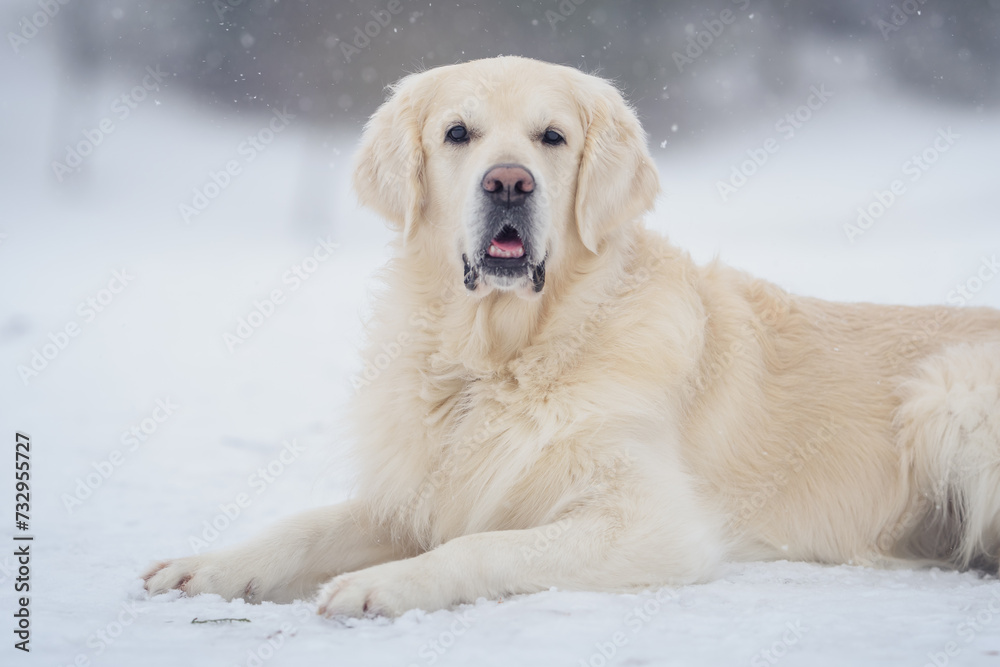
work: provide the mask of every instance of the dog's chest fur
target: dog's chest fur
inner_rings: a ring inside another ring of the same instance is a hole
[[[436,544],[460,535],[491,530],[524,528],[549,523],[566,510],[567,499],[579,495],[580,481],[592,475],[592,452],[581,442],[566,414],[560,414],[560,394],[507,372],[487,377],[425,377],[422,398],[427,409],[421,441],[428,454],[420,483],[419,499],[408,522],[426,534],[420,537]],[[546,463],[549,459],[561,461],[557,467]]]
[[[408,405],[394,414],[381,414],[379,429],[366,440],[374,448],[363,483],[363,490],[402,539],[413,539],[424,549],[468,533],[533,527],[554,521],[593,492],[594,484],[607,484],[614,471],[623,467],[622,451],[607,449],[581,404],[598,407],[602,397],[587,395],[591,388],[577,369],[574,375],[575,357],[583,353],[580,343],[568,347],[565,342],[558,346],[531,347],[490,374],[478,373],[429,345],[427,356],[419,354],[396,377],[371,388],[377,392],[393,392],[394,398],[387,403],[402,401]],[[402,415],[424,415],[420,423],[402,423]]]
[[[403,331],[418,332],[407,352],[364,391],[358,417],[366,430],[362,435],[362,494],[401,539],[415,539],[423,549],[472,532],[533,527],[559,519],[561,514],[619,484],[630,467],[628,440],[651,439],[650,428],[660,429],[676,413],[676,400],[667,390],[689,371],[700,342],[696,331],[656,323],[671,320],[654,313],[687,298],[684,283],[661,274],[678,271],[677,264],[654,257],[615,275],[609,286],[593,285],[557,299],[558,307],[530,322],[527,314],[519,326],[510,326],[518,313],[501,303],[488,312],[463,309],[457,297],[444,308],[418,307],[418,316],[382,317],[385,328],[376,335],[376,350]],[[488,314],[503,318],[508,330],[518,334],[507,340],[496,333],[505,327],[489,321]],[[490,356],[490,351],[514,349],[512,354]]]

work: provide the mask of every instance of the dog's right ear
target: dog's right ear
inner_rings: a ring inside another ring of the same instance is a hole
[[[369,207],[387,219],[391,227],[404,233],[404,239],[408,238],[423,205],[424,195],[423,181],[424,157],[421,141],[421,110],[416,107],[414,90],[422,74],[410,74],[393,86],[390,96],[371,117],[365,127],[359,152],[356,157],[353,178],[353,185],[361,204]]]

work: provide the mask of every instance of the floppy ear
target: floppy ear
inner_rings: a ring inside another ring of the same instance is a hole
[[[376,111],[365,126],[360,149],[355,159],[353,185],[361,204],[369,207],[387,219],[391,227],[404,233],[404,239],[409,237],[423,204],[424,195],[423,186],[424,157],[421,142],[421,113],[415,102],[418,97],[413,90],[420,74],[414,74],[406,77],[393,86],[391,95]]]
[[[635,218],[650,210],[660,189],[658,172],[648,151],[645,134],[634,112],[627,104],[616,88],[606,81],[588,76],[587,87],[578,95],[587,118],[587,130],[578,177],[575,210],[579,234],[585,246],[596,255],[604,238],[619,225]]]

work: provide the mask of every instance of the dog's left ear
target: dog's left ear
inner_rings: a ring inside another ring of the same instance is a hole
[[[587,130],[578,177],[575,210],[579,234],[585,246],[593,253],[598,253],[602,241],[619,225],[635,218],[652,209],[660,189],[659,176],[647,147],[645,134],[635,113],[615,87],[606,81],[585,74],[587,82],[577,97],[585,114]]]
[[[404,233],[404,239],[409,237],[423,205],[424,195],[424,156],[421,141],[421,112],[417,105],[418,96],[414,92],[424,74],[417,73],[407,76],[394,85],[390,96],[371,117],[365,126],[360,149],[355,159],[353,185],[361,204],[369,207],[387,219],[390,227]]]

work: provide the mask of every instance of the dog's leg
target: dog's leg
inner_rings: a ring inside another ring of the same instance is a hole
[[[255,539],[232,548],[155,564],[144,576],[146,588],[153,596],[176,588],[188,594],[215,593],[227,599],[243,598],[251,602],[269,601],[284,602],[310,598],[319,584],[340,573],[367,567],[403,556],[393,550],[387,536],[374,533],[359,505],[355,503],[316,509],[294,516]]]
[[[722,553],[715,532],[707,528],[707,523],[689,516],[669,516],[669,508],[655,507],[660,516],[644,515],[642,508],[632,507],[633,515],[619,506],[616,512],[580,512],[538,528],[477,533],[459,537],[421,555],[338,576],[321,588],[317,601],[320,613],[328,616],[377,614],[394,616],[414,607],[429,611],[486,598],[494,599],[513,594],[540,592],[555,587],[568,590],[625,591],[705,580],[711,575]]]

